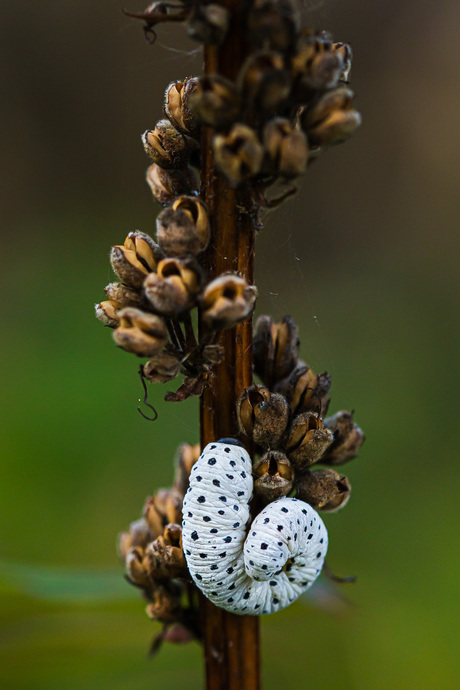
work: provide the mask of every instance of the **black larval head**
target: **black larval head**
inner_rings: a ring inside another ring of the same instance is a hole
[[[240,447],[244,447],[242,443],[236,439],[232,438],[223,438],[216,442],[218,442],[218,443],[235,445]]]

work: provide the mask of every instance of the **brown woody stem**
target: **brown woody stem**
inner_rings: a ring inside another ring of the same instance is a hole
[[[206,254],[205,261],[210,279],[227,271],[239,271],[247,280],[249,284],[253,284],[255,225],[250,213],[251,199],[246,187],[235,191],[215,169],[211,143],[212,131],[205,127],[202,139],[202,164],[201,195],[208,207],[212,230],[211,242]],[[259,625],[258,616],[238,616],[218,608],[202,597],[201,602],[206,670],[207,690],[256,690],[260,688]],[[201,443],[203,447],[208,443],[224,437],[237,437],[238,431],[235,411],[237,399],[244,388],[252,385],[252,318],[222,333],[219,340],[224,352],[222,362],[215,368],[215,375],[203,394],[201,400]],[[225,41],[219,46],[205,46],[204,74],[217,73],[234,81],[247,54],[244,36],[244,20],[241,0],[224,0],[224,4],[231,11],[231,24]]]

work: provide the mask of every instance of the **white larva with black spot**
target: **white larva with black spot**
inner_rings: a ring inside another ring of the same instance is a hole
[[[314,509],[302,501],[292,498],[281,498],[267,505],[250,525],[249,502],[252,498],[253,484],[251,459],[245,449],[234,439],[223,439],[219,442],[208,444],[192,469],[189,488],[184,499],[182,531],[183,546],[189,570],[194,581],[203,594],[217,606],[237,614],[259,615],[273,613],[288,606],[312,585],[321,571],[327,550],[328,538],[324,523]]]

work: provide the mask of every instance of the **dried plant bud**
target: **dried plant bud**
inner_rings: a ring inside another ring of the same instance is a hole
[[[361,124],[361,116],[359,112],[351,108],[343,110],[338,109],[334,111],[322,121],[308,130],[308,139],[312,146],[331,146],[339,144],[343,142],[350,137]]]
[[[286,68],[284,58],[281,54],[273,51],[263,51],[250,56],[243,66],[238,79],[243,102],[251,104],[255,109],[270,113],[275,112],[288,98],[291,88],[291,78],[289,72]]]
[[[171,207],[162,211],[157,218],[157,236],[160,246],[168,256],[182,256],[189,253],[196,255],[205,249],[209,241],[210,233],[209,219],[205,205],[197,197],[187,196],[182,196],[175,200]]]
[[[156,123],[154,130],[146,130],[142,136],[142,140],[146,153],[151,157],[152,161],[161,167],[167,169],[184,167],[187,162],[190,149],[190,145],[184,135],[179,132],[168,119],[163,119]]]
[[[307,132],[328,118],[330,115],[338,110],[347,110],[351,108],[354,95],[352,90],[344,86],[340,86],[321,95],[308,106],[304,106],[299,110],[298,119],[300,126]]]
[[[351,69],[352,63],[352,49],[350,44],[339,42],[332,44],[332,48],[334,52],[338,53],[341,57],[343,65],[343,69],[340,75],[340,80],[347,83],[349,79],[349,74]]]
[[[164,527],[164,515],[156,508],[155,503],[155,496],[151,496],[146,499],[146,502],[144,506],[143,515],[148,525],[154,539],[158,536],[163,533]]]
[[[162,623],[174,623],[180,615],[180,598],[166,589],[165,587],[157,584],[153,593],[153,601],[146,606],[146,611],[147,615],[150,619],[159,621]]]
[[[188,33],[192,38],[205,44],[218,44],[222,42],[228,30],[230,18],[228,10],[221,5],[213,3],[205,4],[195,3],[194,8],[188,22]]]
[[[130,549],[134,547],[140,547],[145,548],[152,539],[152,535],[147,521],[143,518],[142,518],[131,523],[129,529],[129,533],[121,533],[119,540],[119,552],[122,558],[125,560]]]
[[[276,445],[286,430],[289,418],[289,407],[284,397],[278,394],[272,393],[266,387],[254,385],[242,392],[237,402],[237,416],[241,432],[260,445],[269,448]]]
[[[291,316],[286,316],[276,325],[269,316],[260,316],[255,323],[253,346],[254,364],[254,371],[268,388],[272,389],[274,384],[288,375],[297,364],[299,343],[297,326]]]
[[[185,559],[181,544],[181,528],[177,525],[167,525],[163,535],[159,537],[148,545],[145,551],[145,556],[148,561],[150,575],[154,580],[164,578],[166,579],[185,576],[187,572],[187,568]]]
[[[123,245],[116,245],[111,249],[110,259],[113,270],[123,283],[132,288],[140,288],[146,276],[150,272],[155,270],[159,256],[159,248],[148,234],[136,231],[128,234]]]
[[[151,583],[148,560],[145,557],[145,552],[143,548],[139,547],[134,547],[129,550],[125,560],[127,575],[131,581],[143,587],[148,587]]]
[[[282,118],[274,118],[267,123],[264,132],[264,145],[267,156],[267,168],[268,172],[287,178],[293,178],[301,175],[305,172],[308,160],[308,143],[305,134],[290,123],[289,120]]]
[[[260,172],[263,160],[264,150],[254,130],[243,124],[236,123],[227,135],[215,135],[213,143],[216,165],[226,177],[232,187],[236,188],[247,180]]]
[[[114,282],[107,285],[104,289],[107,296],[111,302],[115,303],[118,308],[121,308],[129,306],[137,306],[139,303],[139,292],[122,283]]]
[[[195,88],[189,99],[189,105],[191,112],[204,124],[219,129],[224,129],[232,125],[238,118],[240,111],[241,103],[239,94],[235,85],[230,81],[218,75],[209,75],[200,77]]]
[[[201,453],[201,449],[199,444],[194,445],[182,444],[178,450],[175,461],[175,477],[173,485],[182,496],[184,496],[189,486],[189,478],[192,467],[198,459]]]
[[[174,126],[177,129],[191,137],[196,138],[199,134],[200,126],[196,118],[189,109],[189,101],[190,95],[197,89],[198,78],[194,77],[189,77],[182,81],[172,82],[167,88],[165,94],[165,103],[164,110],[166,115]]]
[[[160,351],[166,344],[168,337],[166,325],[160,317],[156,315],[143,312],[139,309],[127,307],[119,312],[120,323],[117,329],[113,332],[113,337],[118,346],[141,357],[150,357]]]
[[[329,512],[336,512],[345,506],[350,497],[351,487],[349,480],[345,475],[341,475],[332,469],[321,469],[310,472],[306,472],[296,481],[297,488],[296,498],[306,502],[314,508]]]
[[[292,414],[296,415],[301,412],[312,410],[320,411],[322,415],[326,413],[329,402],[329,393],[331,385],[331,377],[327,372],[317,375],[303,362],[300,360],[290,375],[275,385],[275,390],[286,396],[291,408]]]
[[[149,274],[144,283],[144,295],[156,311],[167,316],[178,316],[193,306],[200,287],[200,272],[199,267],[193,259],[187,259],[165,258],[158,264],[157,273]]]
[[[257,287],[248,285],[245,279],[233,274],[224,274],[210,282],[206,287],[201,298],[202,316],[205,323],[212,329],[216,330],[230,328],[242,321],[250,314],[253,309],[257,295]]]
[[[168,523],[181,523],[182,519],[182,502],[183,498],[175,487],[168,489],[161,489],[152,496],[153,504],[158,512],[164,519]]]
[[[112,328],[116,328],[119,324],[118,309],[116,305],[110,300],[101,302],[95,305],[95,313],[97,318],[105,325]]]
[[[296,5],[290,0],[254,0],[248,14],[247,20],[248,30],[248,41],[257,48],[268,48],[282,52],[290,51],[295,41],[299,25],[299,16]]]
[[[285,450],[293,465],[298,470],[302,470],[319,461],[322,456],[333,441],[333,433],[328,429],[323,428],[323,421],[318,413],[308,412],[297,416],[293,421],[287,435]]]
[[[149,382],[156,383],[165,383],[175,378],[179,375],[181,367],[181,359],[175,354],[166,350],[165,350],[153,356],[143,367],[143,375]]]
[[[292,491],[294,476],[294,471],[289,460],[284,453],[271,450],[264,454],[255,464],[253,470],[255,492],[265,500],[265,502],[270,502],[287,495]]]
[[[336,87],[344,68],[344,64],[340,52],[333,50],[331,41],[315,36],[308,36],[303,41],[297,53],[292,60],[292,69],[293,77],[296,81],[296,97],[301,101],[306,101],[310,92],[314,90],[324,91]]]
[[[346,411],[341,411],[330,417],[324,420],[325,427],[329,428],[334,433],[334,441],[328,449],[321,462],[328,465],[341,465],[353,459],[357,454],[365,439],[364,434],[360,428],[353,420],[353,413]]]
[[[190,168],[184,168],[180,170],[165,170],[156,164],[152,164],[147,171],[146,179],[149,186],[155,199],[159,204],[164,205],[172,203],[176,197],[186,194],[197,193],[197,182]]]

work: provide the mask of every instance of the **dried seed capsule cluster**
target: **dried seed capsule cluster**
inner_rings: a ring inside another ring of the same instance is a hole
[[[125,565],[127,580],[142,591],[144,598],[148,601],[147,612],[150,618],[160,621],[164,627],[159,639],[168,639],[179,642],[187,641],[194,637],[200,638],[197,594],[191,584],[182,546],[182,508],[183,498],[188,486],[190,470],[200,455],[200,447],[183,444],[178,451],[175,462],[176,470],[172,488],[160,490],[146,500],[142,518],[130,524],[129,531],[119,536],[119,554]],[[189,605],[184,605],[184,592],[189,594]]]
[[[269,502],[288,495],[295,488],[296,496],[315,508],[326,511],[336,511],[343,507],[349,499],[351,487],[347,477],[331,468],[345,463],[355,457],[364,439],[362,431],[353,420],[353,414],[344,410],[323,420],[323,414],[328,408],[331,379],[327,372],[317,375],[298,357],[299,341],[296,323],[288,316],[280,322],[275,324],[269,316],[260,316],[255,325],[254,342],[254,370],[265,385],[253,385],[241,394],[236,409],[241,432],[255,443],[260,456],[254,465],[255,491],[264,501]],[[310,469],[318,463],[326,465],[325,469]]]

